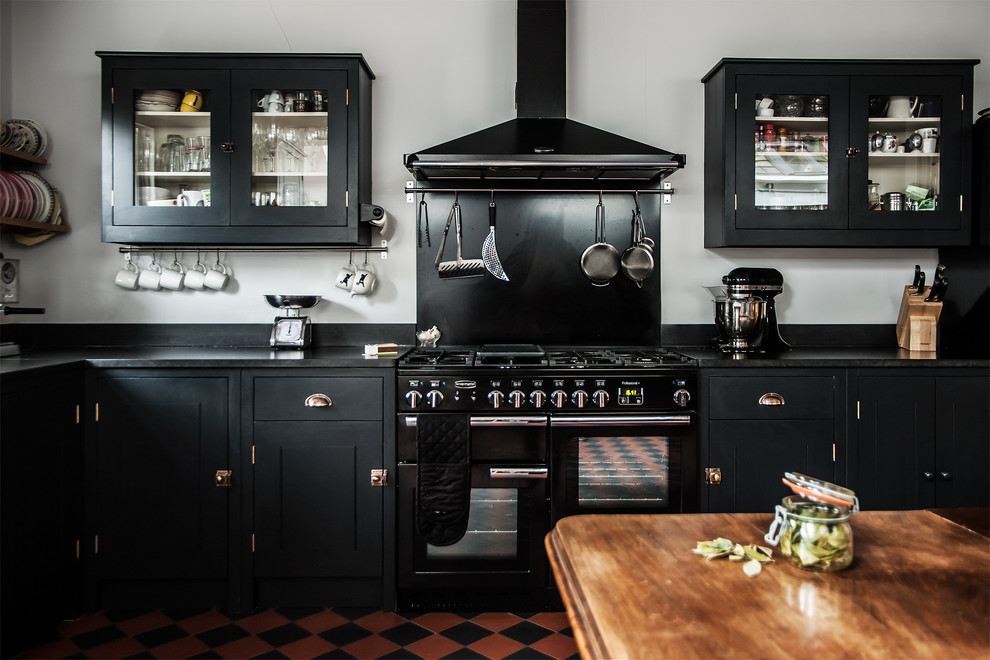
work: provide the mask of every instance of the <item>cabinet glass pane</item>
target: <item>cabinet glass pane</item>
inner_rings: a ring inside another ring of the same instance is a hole
[[[134,96],[134,198],[136,206],[209,206],[211,187],[211,89],[136,89]]]
[[[758,210],[826,210],[828,206],[828,173],[829,94],[800,94],[758,93],[752,100],[755,113],[754,134],[755,169],[754,204]]]
[[[902,211],[933,210],[939,207],[941,158],[940,139],[942,119],[942,105],[940,96],[903,96],[869,95],[869,166],[867,187],[869,194],[868,204],[871,209],[882,211]]]
[[[251,206],[327,206],[328,150],[328,134],[327,89],[287,91],[256,89],[251,92],[256,104],[252,125],[252,161]]]

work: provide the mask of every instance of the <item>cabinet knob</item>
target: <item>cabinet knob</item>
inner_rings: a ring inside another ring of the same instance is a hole
[[[940,472],[939,474],[940,478],[944,481],[951,481],[952,479],[952,474],[949,472]]]
[[[224,153],[232,153],[234,150],[234,143],[230,142],[222,142],[220,145],[221,151]]]
[[[705,468],[705,483],[712,485],[719,485],[722,481],[722,477],[720,468],[714,467]]]
[[[768,392],[761,396],[758,401],[759,405],[764,406],[772,406],[785,405],[785,401],[782,395],[772,392]]]
[[[926,472],[922,472],[922,477],[927,481],[934,481],[935,479],[935,475],[933,472],[925,471]]]
[[[332,406],[332,401],[330,397],[325,394],[319,393],[315,393],[305,398],[304,405],[307,407],[327,407]]]
[[[850,147],[846,149],[846,157],[851,158],[857,156],[860,152],[860,148]]]
[[[228,487],[231,485],[232,471],[233,470],[221,469],[216,471],[215,476],[215,482],[217,487]]]

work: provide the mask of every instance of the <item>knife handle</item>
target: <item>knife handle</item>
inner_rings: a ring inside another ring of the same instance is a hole
[[[909,295],[916,296],[923,295],[925,288],[925,281],[926,277],[925,272],[921,271],[918,276],[918,281],[917,290],[913,293]]]
[[[914,278],[910,288],[917,289],[918,287],[921,275],[921,270],[920,265],[915,265]]]

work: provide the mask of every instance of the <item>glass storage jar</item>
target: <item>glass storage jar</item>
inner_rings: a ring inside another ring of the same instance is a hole
[[[853,560],[853,533],[849,521],[851,515],[859,510],[858,501],[853,491],[797,473],[786,473],[783,482],[797,494],[783,498],[781,505],[777,505],[775,518],[765,538],[771,545],[779,545],[783,558],[800,569],[821,572],[835,572],[847,568]]]

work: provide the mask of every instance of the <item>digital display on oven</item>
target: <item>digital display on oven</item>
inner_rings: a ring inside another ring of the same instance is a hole
[[[618,400],[619,405],[643,405],[644,399],[644,388],[641,386],[632,386],[624,385],[619,389]]]

